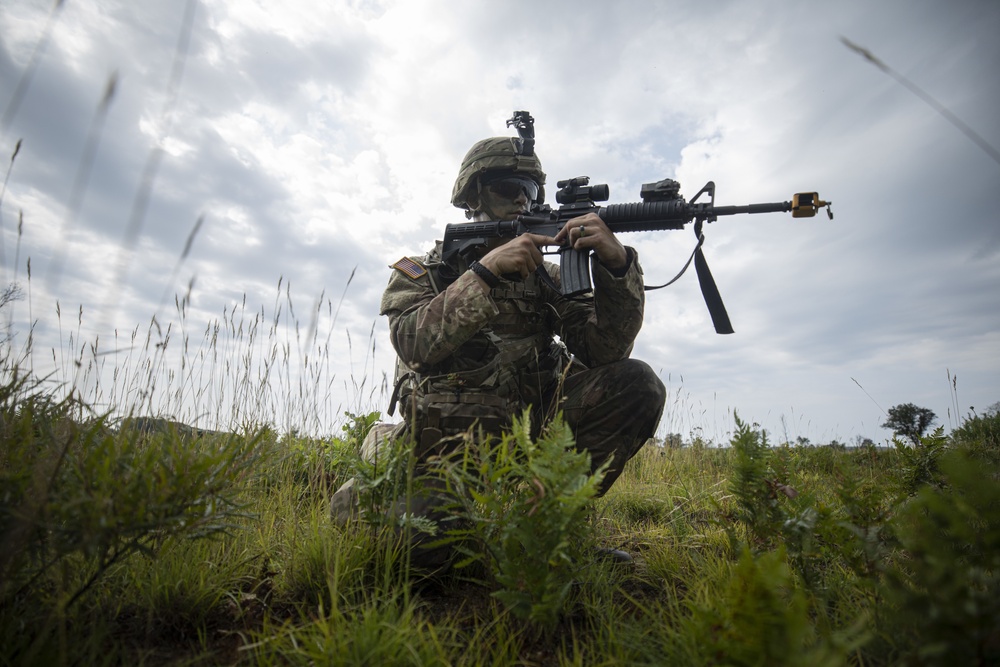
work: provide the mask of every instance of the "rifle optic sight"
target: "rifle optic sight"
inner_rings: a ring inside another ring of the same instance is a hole
[[[583,176],[557,182],[558,190],[556,194],[556,201],[562,205],[585,204],[592,206],[593,202],[606,201],[610,198],[610,190],[608,184],[589,185],[589,176]]]

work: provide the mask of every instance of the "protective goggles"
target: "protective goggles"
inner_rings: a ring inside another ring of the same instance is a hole
[[[483,185],[492,191],[496,195],[505,199],[514,200],[523,192],[529,202],[533,202],[537,200],[540,187],[538,183],[529,177],[508,175],[483,179]]]

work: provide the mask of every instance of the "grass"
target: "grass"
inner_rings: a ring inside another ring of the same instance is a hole
[[[589,502],[580,524],[525,504],[519,480],[503,481],[522,456],[502,458],[487,450],[475,469],[494,464],[493,494],[477,503],[478,519],[510,528],[477,532],[479,560],[468,568],[429,578],[409,566],[397,532],[383,522],[336,526],[327,515],[330,493],[357,469],[357,441],[372,415],[353,418],[339,437],[313,438],[262,427],[238,434],[179,431],[140,432],[80,405],[74,394],[61,398],[8,364],[0,397],[3,556],[0,592],[0,664],[440,664],[445,665],[736,664],[841,665],[942,664],[958,650],[973,664],[1000,656],[997,616],[1000,515],[997,415],[972,416],[952,439],[931,435],[916,448],[771,447],[756,430],[738,421],[730,448],[646,446],[606,496]],[[570,570],[523,559],[532,552],[502,540],[539,530],[566,531],[567,541],[623,548],[636,555],[636,565],[625,568],[594,559],[578,549],[560,552]],[[530,589],[511,596],[497,593],[517,589],[517,572],[534,569],[554,592],[540,608]],[[561,444],[524,441],[524,433],[509,442],[558,458]],[[545,473],[575,494],[568,464]],[[567,589],[549,577],[568,571]],[[504,518],[503,507],[523,507]]]

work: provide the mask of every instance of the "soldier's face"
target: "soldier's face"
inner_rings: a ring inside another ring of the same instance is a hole
[[[483,187],[481,195],[483,206],[481,211],[487,214],[487,219],[508,220],[528,211],[529,199],[527,194],[523,188],[496,187],[489,185]]]

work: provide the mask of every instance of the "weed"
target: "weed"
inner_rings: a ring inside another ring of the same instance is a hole
[[[910,640],[904,653],[916,664],[998,664],[1000,655],[1000,546],[1000,466],[986,466],[963,451],[945,453],[939,460],[942,484],[922,486],[893,521],[905,557],[888,569],[887,592],[898,611],[891,621],[895,631]]]
[[[28,634],[23,641],[37,645],[61,618],[114,566],[136,553],[153,557],[170,538],[201,538],[226,532],[242,514],[237,492],[259,456],[256,437],[211,437],[190,444],[173,432],[148,436],[133,430],[114,431],[101,415],[84,422],[74,419],[82,407],[72,398],[56,401],[13,369],[0,387],[0,480],[4,489],[0,501],[0,606],[6,623],[26,614],[42,628],[37,635]]]
[[[299,626],[266,627],[249,647],[259,665],[303,665],[330,664],[332,658],[337,664],[354,665],[446,665],[452,663],[447,654],[457,651],[447,631],[441,631],[418,617],[414,605],[398,598],[383,602],[371,601],[352,609],[320,607],[314,617],[304,618]]]
[[[939,474],[938,461],[948,442],[943,433],[943,428],[939,427],[931,435],[915,437],[911,446],[898,439],[894,439],[894,444],[901,461],[899,480],[899,491],[902,497],[914,496],[924,485],[940,485],[942,481]]]
[[[491,595],[502,601],[514,615],[551,631],[564,612],[566,602],[592,540],[588,539],[588,510],[603,478],[603,468],[592,476],[589,454],[575,450],[572,432],[559,417],[550,422],[537,440],[532,440],[529,414],[525,413],[498,442],[487,438],[471,439],[458,455],[443,461],[439,470],[446,479],[454,501],[453,508],[463,523],[447,537],[466,557],[455,566],[461,568],[484,559],[496,590]]]
[[[962,425],[950,434],[951,441],[955,446],[964,450],[971,456],[988,464],[1000,467],[1000,410],[995,406],[983,415],[973,414],[966,418]]]
[[[734,518],[745,526],[759,545],[768,546],[780,532],[780,528],[787,516],[780,504],[780,495],[792,493],[784,482],[774,479],[773,472],[769,464],[771,453],[766,433],[755,430],[736,416],[736,431],[732,441],[732,447],[735,454],[730,490],[736,499],[737,507]]]
[[[705,591],[699,599],[691,603],[693,613],[684,623],[690,664],[765,665],[841,665],[845,652],[863,642],[857,628],[852,628],[837,636],[818,636],[810,619],[808,598],[795,584],[794,576],[786,564],[781,550],[761,554],[755,557],[746,549],[721,589]]]

